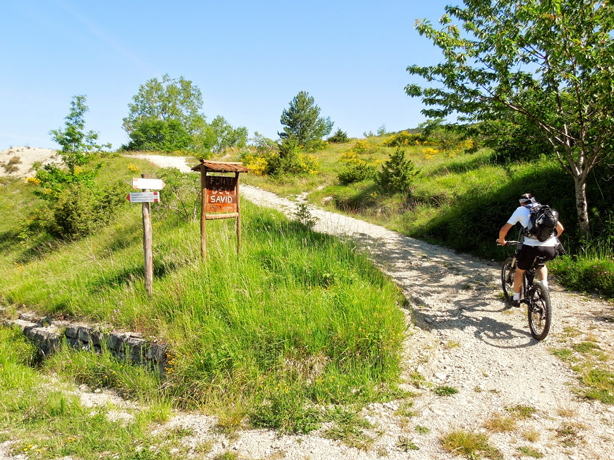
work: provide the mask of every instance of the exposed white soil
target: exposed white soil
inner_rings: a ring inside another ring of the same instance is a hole
[[[33,168],[34,164],[38,162],[42,165],[50,163],[58,163],[62,160],[57,156],[57,151],[50,149],[23,147],[16,147],[0,151],[0,177],[4,176],[17,177],[27,177],[34,176],[35,172]],[[18,158],[15,160],[15,171],[8,171],[2,165],[6,165],[14,158]]]
[[[614,354],[613,304],[596,298],[567,292],[551,281],[554,323],[548,339],[536,342],[529,333],[525,309],[508,309],[500,298],[499,265],[416,240],[363,221],[310,207],[312,215],[318,219],[315,230],[356,240],[382,270],[394,280],[409,299],[414,314],[406,310],[407,333],[402,361],[404,388],[418,393],[411,418],[396,414],[400,402],[369,405],[362,413],[375,426],[369,433],[376,439],[366,452],[323,437],[324,429],[301,436],[280,435],[270,430],[241,429],[231,440],[215,430],[216,417],[192,413],[177,413],[160,430],[182,427],[193,429],[193,435],[182,439],[191,448],[211,440],[213,448],[204,458],[212,458],[226,451],[235,452],[239,458],[262,459],[443,459],[459,458],[443,450],[440,438],[454,429],[474,430],[487,434],[492,445],[501,451],[505,459],[522,458],[519,447],[528,446],[542,453],[546,459],[614,459],[614,406],[579,398],[574,390],[579,382],[570,367],[551,354],[550,348],[559,347],[570,338],[564,334],[566,326],[590,335],[606,353]],[[517,422],[517,428],[510,432],[497,433],[486,430],[484,423],[498,414],[509,415],[504,408],[517,405],[530,406],[538,410],[533,416]],[[297,203],[254,187],[241,185],[241,198],[293,215]],[[151,162],[190,171],[181,157],[152,157]],[[567,442],[558,430],[567,425],[575,426],[578,435]],[[445,385],[457,389],[458,393],[448,396],[437,396],[432,388]],[[404,453],[399,447],[399,438],[405,438],[419,448]],[[417,372],[429,383],[416,388],[411,381]],[[538,438],[529,442],[523,435],[533,430]],[[415,426],[427,427],[429,431],[422,435]],[[493,228],[493,245],[498,230]]]

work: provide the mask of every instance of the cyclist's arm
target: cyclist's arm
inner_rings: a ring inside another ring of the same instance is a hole
[[[510,229],[514,226],[513,225],[509,223],[505,223],[503,227],[502,226],[499,233],[499,237],[498,241],[500,245],[505,245],[506,243],[505,238]]]
[[[556,236],[558,237],[563,233],[564,229],[564,228],[560,221],[557,221],[557,226],[556,233],[557,231]]]

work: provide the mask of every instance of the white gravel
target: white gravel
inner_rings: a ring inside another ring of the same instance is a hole
[[[553,330],[545,341],[538,343],[530,336],[525,312],[519,309],[507,310],[500,296],[499,266],[410,238],[369,223],[311,207],[312,214],[319,219],[315,230],[356,239],[379,266],[400,286],[414,309],[414,320],[407,311],[407,336],[404,343],[403,378],[407,389],[420,393],[413,408],[416,415],[410,418],[394,415],[399,403],[372,404],[362,412],[376,427],[372,433],[376,438],[369,450],[363,451],[323,437],[322,430],[303,436],[280,435],[268,430],[241,430],[236,438],[228,439],[214,430],[215,417],[177,412],[165,428],[179,426],[192,428],[194,435],[183,439],[185,443],[193,447],[208,440],[213,441],[213,450],[203,458],[213,458],[223,452],[232,451],[240,458],[255,459],[409,459],[444,459],[459,458],[442,450],[440,438],[454,429],[472,429],[489,434],[491,444],[502,452],[505,459],[521,458],[518,447],[529,446],[541,452],[546,459],[614,459],[614,407],[578,398],[573,391],[577,381],[569,367],[550,353],[549,348],[559,346],[565,326],[572,326],[583,332],[590,331],[603,349],[613,354],[614,335],[611,323],[603,319],[612,316],[612,303],[567,292],[551,281],[552,299],[555,306]],[[496,414],[505,413],[504,408],[518,404],[529,405],[538,410],[531,418],[519,422],[516,430],[506,433],[489,433],[483,427],[484,422]],[[296,203],[251,186],[241,185],[242,197],[262,206],[273,207],[292,216]],[[411,383],[411,375],[417,371],[435,386],[444,385],[456,388],[458,393],[448,397],[436,396],[427,386],[417,390]],[[580,428],[576,446],[565,446],[556,430],[565,424],[574,424]],[[176,157],[148,157],[153,163],[189,171],[184,159]],[[410,439],[420,450],[402,451],[396,446],[400,437]],[[522,435],[531,429],[540,434],[535,442],[526,441]],[[416,425],[428,428],[428,433],[419,435]],[[494,244],[497,229],[493,229]]]

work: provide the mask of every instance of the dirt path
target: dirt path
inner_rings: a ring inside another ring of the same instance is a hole
[[[568,365],[552,354],[550,350],[589,336],[607,353],[613,355],[612,304],[567,292],[553,284],[554,325],[549,338],[539,344],[530,336],[525,312],[520,309],[506,309],[500,295],[498,266],[419,241],[362,221],[313,208],[311,212],[318,220],[315,230],[357,240],[381,268],[401,287],[415,311],[413,322],[407,312],[408,331],[405,343],[404,374],[405,388],[418,393],[410,417],[400,415],[398,403],[373,404],[362,412],[377,429],[372,432],[376,440],[366,452],[323,437],[321,431],[302,436],[280,436],[267,430],[243,430],[234,441],[213,433],[215,419],[209,416],[178,414],[167,425],[193,428],[194,435],[184,441],[195,445],[205,437],[214,439],[214,447],[207,459],[231,450],[240,458],[299,459],[439,459],[458,458],[443,449],[440,439],[453,430],[472,430],[489,435],[490,443],[508,459],[539,453],[548,459],[611,459],[614,455],[614,407],[579,398],[574,392],[578,380]],[[242,185],[242,197],[262,206],[273,207],[291,215],[297,203],[253,187]],[[498,415],[509,417],[511,408],[516,406],[532,408],[536,411],[526,419],[515,417],[516,427],[508,431],[487,430],[484,425]],[[164,157],[162,161],[150,156],[152,162],[187,170],[184,159]],[[442,386],[452,387],[459,392],[449,396],[438,396],[433,389]]]

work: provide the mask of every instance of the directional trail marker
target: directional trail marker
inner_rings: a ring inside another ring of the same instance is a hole
[[[133,178],[132,185],[133,189],[145,189],[162,190],[166,185],[161,179],[141,178]]]
[[[145,203],[160,202],[160,192],[137,192],[133,193],[129,193],[126,198],[129,202],[134,203]]]

